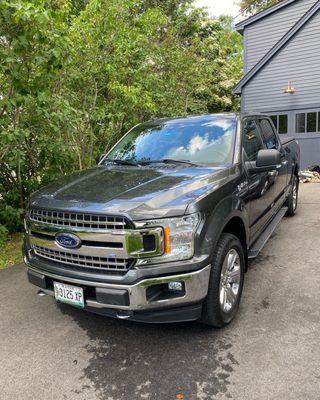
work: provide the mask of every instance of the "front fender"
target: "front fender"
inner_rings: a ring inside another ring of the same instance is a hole
[[[206,254],[212,260],[213,253],[219,239],[223,231],[231,219],[236,217],[240,219],[244,227],[245,233],[245,241],[248,245],[249,237],[249,217],[244,202],[239,198],[235,196],[231,196],[223,199],[213,210],[207,210],[205,213],[205,221],[197,240],[198,242],[196,246],[199,250],[200,254]]]

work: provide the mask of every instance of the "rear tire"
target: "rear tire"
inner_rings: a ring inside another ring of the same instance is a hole
[[[239,239],[234,235],[227,233],[223,233],[220,238],[214,252],[209,284],[208,294],[203,306],[202,322],[212,327],[221,328],[227,325],[233,320],[237,313],[239,306],[243,287],[245,266],[245,259],[243,247]]]
[[[295,215],[298,203],[298,202],[299,180],[297,175],[293,175],[293,181],[291,187],[289,195],[284,205],[289,208],[288,209],[286,213],[286,216],[293,216]]]

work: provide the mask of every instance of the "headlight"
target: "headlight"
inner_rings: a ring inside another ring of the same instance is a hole
[[[155,256],[151,258],[147,258],[138,260],[137,265],[143,265],[147,264],[183,260],[191,258],[194,253],[194,236],[200,221],[200,213],[195,213],[184,217],[163,219],[143,222],[143,227],[147,229],[149,227],[161,227],[163,230],[164,239],[163,254],[160,256]],[[140,226],[140,223],[136,225]]]

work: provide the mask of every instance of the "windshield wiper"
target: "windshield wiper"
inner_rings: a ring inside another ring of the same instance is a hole
[[[124,165],[139,166],[139,163],[136,162],[131,160],[119,159],[106,159],[105,162],[110,162],[114,163],[118,165]]]
[[[144,160],[137,162],[131,160],[121,159],[106,159],[105,162],[109,162],[114,163],[118,165],[123,165],[138,166],[152,164],[160,163],[171,164],[185,164],[193,166],[199,166],[199,164],[194,163],[188,160],[180,160],[165,158],[167,159],[151,160]]]
[[[193,166],[199,166],[199,164],[194,163],[188,160],[180,160],[165,158],[167,159],[151,160],[147,160],[138,162],[142,165],[152,164],[156,163],[160,163],[171,164],[169,163],[176,164],[187,164]]]

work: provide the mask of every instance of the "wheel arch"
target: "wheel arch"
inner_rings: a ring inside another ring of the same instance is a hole
[[[250,230],[249,225],[249,217],[244,203],[238,198],[230,196],[222,201],[220,203],[211,214],[206,217],[205,227],[202,231],[202,235],[198,239],[200,253],[213,256],[214,251],[221,236],[224,232],[233,234],[238,237],[243,247],[246,260],[248,250]]]
[[[246,227],[244,222],[240,216],[233,216],[225,225],[222,231],[222,233],[229,233],[234,235],[238,238],[242,245],[244,253],[245,253],[245,260],[246,264],[245,268],[247,271],[248,265],[248,256],[247,258],[248,250],[248,239]]]

